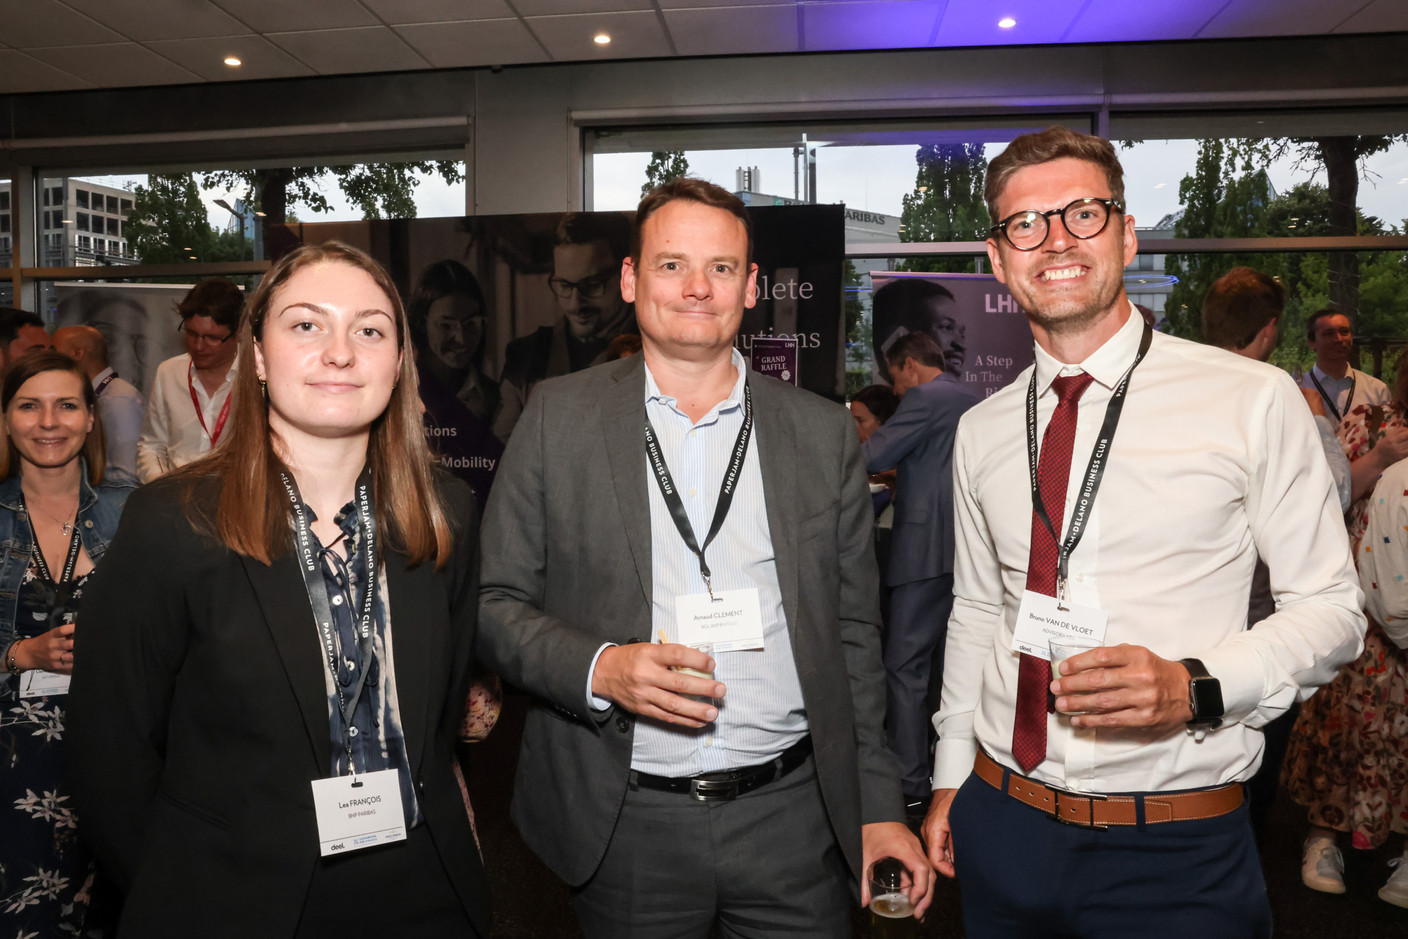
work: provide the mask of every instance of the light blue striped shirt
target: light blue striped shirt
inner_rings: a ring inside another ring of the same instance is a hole
[[[715,591],[757,587],[764,626],[764,649],[717,653],[715,678],[728,686],[716,721],[698,731],[641,718],[635,729],[632,769],[656,775],[678,777],[768,762],[808,733],[802,694],[786,624],[766,510],[759,449],[768,443],[758,431],[755,411],[754,428],[729,514],[706,554]],[[728,396],[695,424],[677,407],[675,399],[661,393],[647,366],[645,408],[658,437],[664,459],[689,516],[697,541],[701,544],[712,522],[720,489],[743,419],[747,363],[735,348],[732,359],[739,378]],[[685,546],[652,471],[647,468],[652,540],[652,640],[661,634],[676,642],[676,596],[706,591],[696,556]],[[642,431],[639,459],[648,462]]]

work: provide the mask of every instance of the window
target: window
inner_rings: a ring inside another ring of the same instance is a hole
[[[7,188],[0,192],[0,211],[8,213],[10,210],[10,193],[8,189],[8,183],[5,183]]]
[[[75,188],[75,201],[77,206],[85,209],[89,208],[89,195],[88,191],[80,188]]]
[[[91,250],[92,244],[92,240],[91,236],[85,235],[77,235],[77,247],[82,250]]]
[[[89,231],[89,215],[84,212],[77,212],[75,216],[76,222],[76,229],[79,231]]]
[[[0,233],[9,233],[11,230],[11,216],[7,213],[3,214],[0,214]]]
[[[47,203],[57,207],[64,205],[63,186],[59,186],[50,188],[50,197]]]
[[[133,201],[130,199],[120,199],[120,205],[121,213],[124,218],[130,214],[133,208]]]
[[[119,235],[119,220],[115,218],[110,217],[106,219],[106,230],[108,235]]]
[[[118,197],[109,194],[106,198],[106,212],[116,215],[119,211],[119,202]]]

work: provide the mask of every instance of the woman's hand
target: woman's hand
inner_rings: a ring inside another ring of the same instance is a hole
[[[57,627],[38,636],[21,641],[14,649],[15,663],[23,669],[40,669],[61,674],[71,674],[74,658],[73,649],[74,645],[73,636],[76,627],[70,624]]]

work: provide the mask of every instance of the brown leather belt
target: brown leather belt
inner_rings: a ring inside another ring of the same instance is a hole
[[[1176,793],[1153,793],[1127,796],[1119,795],[1108,796],[1078,793],[1052,788],[1007,769],[979,750],[973,771],[982,780],[997,789],[1063,823],[1091,829],[1102,829],[1114,826],[1134,826],[1139,824],[1141,806],[1144,824],[1151,824],[1212,818],[1227,814],[1242,806],[1244,799],[1243,785],[1235,783],[1213,789]],[[1004,774],[1008,785],[1003,786]]]

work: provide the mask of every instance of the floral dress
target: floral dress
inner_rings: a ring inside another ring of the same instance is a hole
[[[92,857],[78,839],[75,814],[66,788],[64,746],[66,700],[65,696],[20,698],[19,679],[6,675],[0,697],[0,751],[5,771],[0,777],[0,939],[42,939],[100,935],[85,928],[94,875]],[[57,592],[54,583],[41,576],[32,559],[19,590],[15,639],[34,638],[59,624],[72,624],[88,574],[71,582],[68,601],[50,615],[50,602]]]
[[[1303,704],[1288,749],[1282,781],[1296,802],[1307,807],[1311,824],[1351,833],[1354,848],[1373,849],[1383,844],[1391,832],[1408,835],[1408,652],[1391,642],[1371,615],[1362,655]],[[1345,417],[1338,435],[1351,462],[1364,456],[1390,427],[1408,426],[1405,415],[1391,408],[1384,409],[1382,424],[1371,433],[1371,408],[1361,405]],[[1348,526],[1357,565],[1365,547],[1362,543],[1369,520],[1370,496],[1351,506]]]

